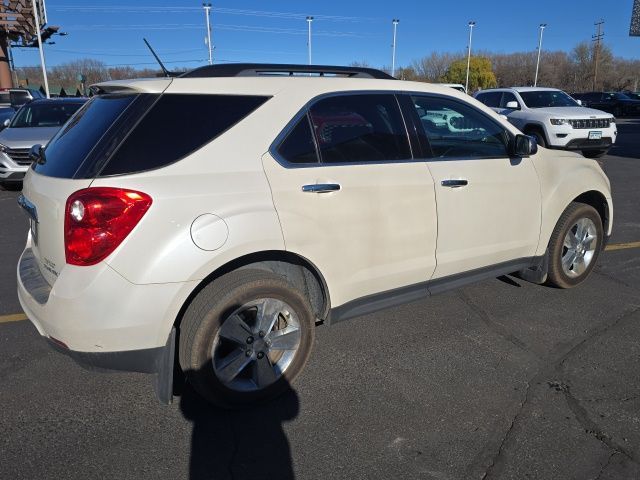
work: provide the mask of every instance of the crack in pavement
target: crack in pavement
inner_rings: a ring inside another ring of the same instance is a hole
[[[635,456],[633,452],[615,441],[612,437],[605,433],[602,428],[591,419],[586,409],[582,406],[580,402],[572,393],[569,385],[563,382],[556,381],[548,382],[550,387],[564,394],[567,404],[579,423],[580,423],[586,432],[604,444],[614,452],[622,454],[635,463],[639,464],[638,460]]]
[[[498,459],[501,458],[502,452],[507,439],[509,436],[515,425],[517,420],[524,409],[525,404],[529,401],[529,395],[531,384],[527,383],[524,397],[522,401],[518,410],[512,420],[510,425],[502,439],[497,452],[494,456],[481,478],[481,480],[485,480],[488,476],[492,474],[495,465]]]
[[[498,472],[502,466],[503,455],[512,433],[528,402],[531,391],[530,385],[543,383],[545,377],[559,373],[568,359],[590,342],[601,336],[624,320],[632,316],[640,310],[640,306],[634,305],[632,309],[624,312],[612,320],[604,323],[591,330],[579,341],[575,345],[553,360],[544,364],[531,379],[527,381],[527,388],[525,397],[504,435],[496,452],[480,480],[486,480],[494,476],[494,472]],[[625,456],[635,463],[639,463],[634,454],[607,435],[590,419],[586,410],[569,391],[568,387],[562,388],[569,407],[580,424],[585,428],[585,432],[592,435],[612,450]],[[558,382],[547,382],[550,386],[555,386]]]
[[[612,452],[609,456],[606,462],[601,468],[598,474],[594,479],[595,480],[599,480],[606,469],[610,464],[613,457],[619,453],[616,452]]]
[[[483,323],[491,330],[503,338],[516,347],[539,360],[541,360],[525,343],[516,336],[511,333],[503,326],[494,320],[490,314],[472,300],[467,294],[462,291],[458,291],[457,294],[458,298],[474,313],[479,316]]]

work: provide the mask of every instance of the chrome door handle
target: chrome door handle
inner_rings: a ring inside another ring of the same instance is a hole
[[[441,181],[441,185],[445,187],[456,188],[468,185],[468,181],[464,179],[450,179],[448,180],[443,180]]]
[[[333,192],[341,190],[341,186],[338,184],[311,184],[307,185],[302,185],[302,192],[320,193],[324,193]]]

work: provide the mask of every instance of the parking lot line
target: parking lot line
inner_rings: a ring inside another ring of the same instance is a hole
[[[612,251],[629,249],[640,248],[640,241],[636,242],[632,242],[612,244],[608,245],[605,249],[605,251]],[[18,314],[0,315],[0,323],[6,323],[22,321],[27,320],[27,316],[23,313],[16,313]]]
[[[605,249],[605,251],[611,251],[622,250],[627,249],[640,248],[640,242],[629,242],[627,243],[622,243],[612,244],[608,245]]]
[[[5,323],[21,321],[27,320],[27,316],[23,313],[18,313],[20,314],[13,314],[0,316],[0,323]]]

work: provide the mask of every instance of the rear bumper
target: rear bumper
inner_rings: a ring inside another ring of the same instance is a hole
[[[17,270],[18,297],[24,312],[40,333],[54,349],[70,357],[83,367],[94,370],[115,370],[156,374],[156,390],[160,399],[166,403],[171,401],[175,340],[176,331],[173,327],[174,309],[173,302],[183,284],[133,285],[104,264],[91,267],[63,268],[55,284],[51,287],[41,273],[32,250],[28,245],[20,259]]]

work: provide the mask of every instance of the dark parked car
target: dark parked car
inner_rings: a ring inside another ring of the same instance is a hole
[[[623,92],[621,93],[623,93],[632,99],[636,100],[640,100],[640,92],[636,92],[627,91]]]
[[[614,92],[589,92],[585,93],[572,94],[573,98],[580,100],[584,106],[605,111],[612,114],[617,117],[628,115],[640,115],[640,100],[631,98],[624,93]]]
[[[8,107],[0,106],[0,131],[6,128],[5,121],[7,120],[11,120],[17,111],[12,107]]]

